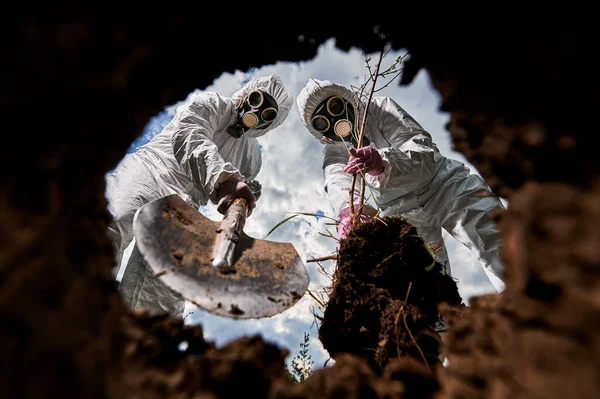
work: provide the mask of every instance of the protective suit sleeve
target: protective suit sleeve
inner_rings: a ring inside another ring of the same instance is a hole
[[[402,187],[408,191],[412,191],[432,178],[437,168],[435,155],[438,151],[430,134],[426,131],[392,99],[388,97],[382,97],[375,100],[378,105],[378,114],[376,118],[380,130],[390,146],[378,149],[390,167],[389,174],[384,174],[377,179],[378,183],[371,185],[383,187]]]
[[[349,159],[348,149],[344,143],[338,142],[324,145],[323,154],[324,188],[327,193],[329,201],[334,213],[337,217],[344,208],[348,207],[350,196],[349,194],[352,182],[352,175],[347,173],[343,170]],[[354,190],[354,203],[359,203],[361,175],[357,175]]]
[[[176,115],[172,123],[176,123],[171,141],[176,159],[192,177],[195,187],[205,192],[212,202],[216,204],[218,200],[217,193],[220,184],[231,177],[244,181],[244,177],[235,166],[229,162],[225,162],[219,153],[218,147],[213,141],[213,137],[218,128],[224,128],[229,120],[232,104],[226,99],[215,93],[201,93],[178,108]]]

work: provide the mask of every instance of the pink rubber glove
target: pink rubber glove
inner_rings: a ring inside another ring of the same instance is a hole
[[[363,170],[370,175],[376,176],[383,172],[383,161],[382,157],[376,149],[370,146],[366,146],[358,149],[352,148],[349,151],[351,156],[343,171],[352,174],[356,174],[359,170]]]
[[[349,208],[344,208],[340,213],[338,217],[339,222],[337,227],[338,241],[337,246],[339,250],[339,243],[341,240],[346,238],[351,228],[351,220]],[[370,219],[367,215],[361,214],[359,219],[359,223],[363,223],[366,222]]]

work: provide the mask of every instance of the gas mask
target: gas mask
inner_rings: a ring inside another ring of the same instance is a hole
[[[356,145],[356,140],[354,136],[354,127],[355,115],[353,105],[339,96],[330,96],[323,101],[316,107],[311,120],[311,125],[313,129],[323,134],[321,141],[325,143],[332,143],[335,141],[350,141]],[[364,143],[366,138],[362,138]]]
[[[239,138],[246,132],[251,129],[263,129],[269,126],[275,119],[278,113],[278,107],[276,102],[272,96],[261,90],[254,90],[244,97],[239,99],[236,105],[236,110],[238,114],[237,121],[235,125],[228,128],[228,133],[235,138]]]

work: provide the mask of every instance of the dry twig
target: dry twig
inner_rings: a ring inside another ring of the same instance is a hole
[[[315,258],[307,259],[307,262],[319,262],[327,260],[336,260],[337,262],[338,258],[337,255],[328,255],[328,256],[317,258]]]

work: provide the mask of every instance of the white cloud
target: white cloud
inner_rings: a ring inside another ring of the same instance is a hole
[[[295,103],[284,125],[258,139],[263,149],[263,167],[257,178],[262,184],[262,194],[252,215],[247,221],[245,233],[256,238],[262,238],[276,225],[295,212],[318,213],[333,217],[329,204],[322,186],[323,178],[321,167],[322,145],[303,127]],[[311,310],[315,302],[306,295],[297,305],[283,313],[268,319],[254,320],[234,320],[206,313],[193,306],[188,306],[186,311],[194,312],[186,318],[186,323],[198,323],[202,325],[207,339],[221,345],[243,335],[260,334],[266,339],[291,350],[289,361],[297,353],[305,331],[311,334],[311,353],[316,367],[322,367],[328,357],[317,338],[317,330]],[[334,41],[330,40],[319,48],[317,56],[312,60],[296,63],[282,62],[245,72],[225,73],[204,89],[228,96],[240,89],[247,80],[255,76],[277,73],[294,95],[294,99],[310,78],[324,79],[348,86],[362,84],[367,72],[362,52],[356,49],[346,53],[335,48]],[[376,94],[391,96],[432,135],[442,153],[463,162],[477,174],[476,168],[468,163],[463,155],[453,151],[449,134],[444,127],[449,115],[438,111],[440,96],[433,90],[426,72],[421,71],[409,87],[400,87],[396,81]],[[319,235],[329,229],[335,236],[335,227],[326,225],[330,220],[308,216],[296,216],[277,229],[266,239],[292,243],[304,261],[311,258],[329,255],[335,250],[336,240]],[[454,275],[459,281],[459,289],[465,301],[471,296],[494,291],[478,263],[466,248],[444,232]],[[311,290],[329,282],[318,270],[318,263],[306,263],[311,279]],[[200,210],[215,221],[221,217],[211,204]],[[394,51],[385,58],[390,62],[407,51]],[[331,273],[334,263],[327,261],[322,264]]]

